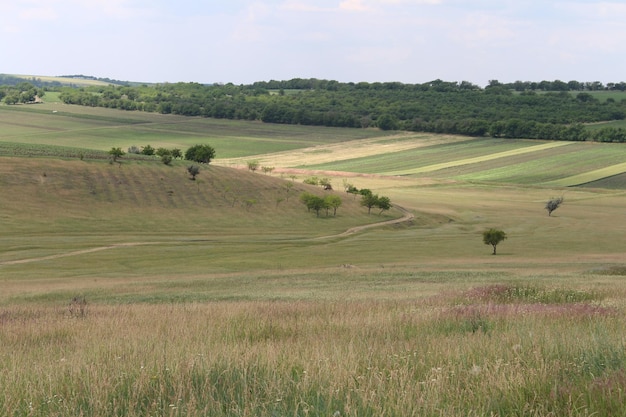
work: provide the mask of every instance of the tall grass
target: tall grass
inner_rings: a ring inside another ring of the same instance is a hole
[[[384,416],[483,416],[622,415],[626,383],[626,354],[622,332],[624,327],[623,298],[619,307],[601,306],[603,295],[590,293],[580,301],[551,304],[526,304],[522,295],[518,312],[494,308],[492,296],[484,297],[495,289],[477,289],[461,294],[444,293],[421,300],[376,301],[372,299],[349,301],[237,301],[199,304],[133,305],[88,305],[84,315],[73,314],[66,305],[48,306],[21,305],[3,309],[0,318],[2,328],[0,348],[1,384],[0,404],[7,416],[37,415],[134,416],[157,415],[186,416]],[[527,293],[530,285],[508,286],[511,293]],[[466,305],[460,310],[456,302],[464,297]]]

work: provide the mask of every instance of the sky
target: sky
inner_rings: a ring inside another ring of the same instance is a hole
[[[79,74],[128,81],[221,83],[248,84],[259,81],[313,78],[352,82],[382,82],[423,83],[437,79],[448,81],[467,81],[483,86],[491,80],[503,82],[546,80],[620,82],[626,79],[626,1],[560,0],[180,0],[0,0],[0,73],[48,76]]]

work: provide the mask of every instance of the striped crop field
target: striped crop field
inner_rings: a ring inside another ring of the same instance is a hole
[[[626,163],[622,163],[575,175],[558,180],[546,182],[544,185],[551,186],[561,186],[566,187],[584,184],[600,180],[601,179],[618,175],[626,172]]]
[[[493,139],[473,139],[465,137],[445,136],[445,140],[433,141],[418,136],[414,140],[422,145],[407,149],[390,146],[372,155],[361,155],[355,150],[360,148],[354,144],[343,149],[343,153],[338,151],[333,156],[333,160],[322,164],[311,164],[308,159],[301,159],[301,168],[344,171],[374,174],[406,173],[413,170],[438,164],[448,163],[452,160],[457,160],[483,156],[490,153],[507,151],[534,146],[538,142],[532,141],[512,141]]]
[[[423,173],[435,171],[443,169],[484,162],[502,158],[520,155],[532,152],[536,152],[563,146],[569,145],[569,142],[552,142],[506,151],[492,153],[470,158],[466,158],[418,168],[410,170],[384,172],[381,174],[390,175],[406,175]]]
[[[340,150],[339,146],[322,156],[330,161],[317,164],[304,164],[294,167],[302,169],[408,177],[415,178],[451,179],[466,182],[489,182],[533,185],[562,186],[572,186],[596,180],[623,172],[621,165],[626,158],[626,148],[617,144],[604,144],[580,142],[550,142],[527,140],[507,140],[486,138],[425,144],[425,146],[401,149],[387,148],[380,148],[378,154],[349,158],[359,153],[359,146],[354,146]],[[290,152],[284,152],[276,161],[281,166],[280,162],[291,163]],[[301,155],[300,160],[309,161]]]

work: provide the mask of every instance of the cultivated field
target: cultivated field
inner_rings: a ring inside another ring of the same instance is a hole
[[[75,107],[49,103],[35,106],[0,106],[0,371],[0,407],[6,415],[173,416],[623,416],[626,387],[626,270],[624,152],[623,145],[483,139],[362,130],[282,126]],[[191,182],[182,160],[166,167],[156,158],[122,158],[122,164],[108,164],[104,152],[115,146],[187,147],[197,143],[210,143],[218,157]],[[297,198],[302,192],[329,193],[302,182],[312,175],[329,178],[343,202],[336,215],[309,213]],[[392,198],[393,210],[369,215],[356,198],[343,192],[344,181]],[[498,227],[508,234],[495,257],[481,239],[483,229]],[[565,204],[549,217],[543,205],[552,196],[564,196]],[[251,159],[274,168],[271,175],[244,169]]]

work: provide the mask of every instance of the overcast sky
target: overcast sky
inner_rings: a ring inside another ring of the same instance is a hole
[[[469,81],[483,86],[493,79],[503,82],[552,80],[617,82],[626,80],[626,2],[622,0],[597,1],[589,0],[550,1],[543,0],[0,0],[0,73],[40,75],[83,74],[129,81],[158,82],[192,81],[201,83],[228,82],[243,84],[274,79],[315,78],[351,82],[398,81],[406,83],[421,83],[437,79],[448,81]]]

